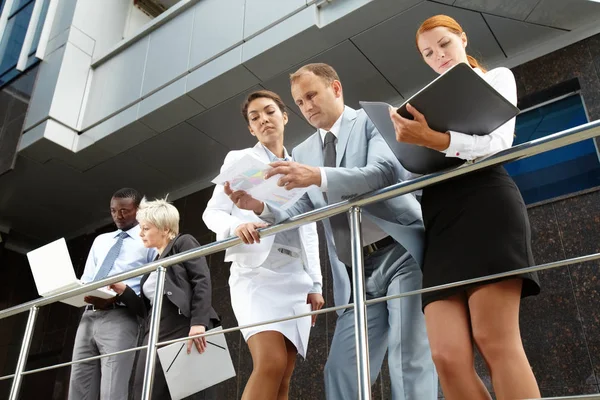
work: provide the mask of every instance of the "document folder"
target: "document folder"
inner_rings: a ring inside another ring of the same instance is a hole
[[[236,376],[224,333],[206,337],[207,345],[205,352],[200,354],[193,345],[191,353],[187,355],[187,341],[175,343],[158,349],[157,352],[166,380],[172,400],[179,400]],[[222,331],[222,327],[218,327],[208,332]]]
[[[519,110],[475,72],[471,67],[464,63],[459,63],[437,78],[409,99],[398,109],[398,113],[406,118],[413,119],[406,109],[406,104],[409,103],[425,116],[429,126],[436,131],[445,132],[450,130],[471,135],[487,135],[517,115]],[[421,146],[398,142],[392,122],[389,116],[389,105],[381,102],[360,102],[360,104],[402,165],[409,171],[420,174],[426,174],[458,166],[466,161],[455,157],[447,157],[444,153]]]

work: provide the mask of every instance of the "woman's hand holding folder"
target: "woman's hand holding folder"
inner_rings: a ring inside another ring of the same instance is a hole
[[[405,143],[418,145],[430,148],[438,151],[442,151],[448,148],[450,144],[450,135],[436,131],[430,128],[424,115],[408,103],[405,109],[415,118],[412,120],[402,117],[395,108],[390,107],[390,117],[393,123],[395,129],[397,141]]]

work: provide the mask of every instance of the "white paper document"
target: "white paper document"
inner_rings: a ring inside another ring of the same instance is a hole
[[[285,210],[291,206],[305,194],[308,188],[296,188],[288,190],[276,184],[281,175],[273,176],[267,179],[264,178],[265,174],[272,167],[249,155],[244,155],[241,159],[214,178],[212,182],[216,184],[225,184],[225,182],[229,182],[233,190],[244,190],[253,197],[264,202],[269,202],[274,204]]]
[[[191,353],[187,355],[187,341],[175,343],[161,348],[157,350],[158,356],[165,375],[170,394],[173,400],[179,400],[236,376],[224,333],[206,337],[207,345],[205,352],[201,354],[193,347]],[[221,331],[223,327],[218,327],[208,332]]]
[[[307,353],[308,346],[310,333],[312,323],[312,319],[309,315],[308,317],[299,318],[297,324],[300,335],[300,339],[302,348],[298,349],[298,353],[305,357]],[[300,304],[293,307],[294,315],[299,315],[307,313],[312,311],[312,307],[311,304]]]

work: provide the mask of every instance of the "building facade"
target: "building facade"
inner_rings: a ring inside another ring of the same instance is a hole
[[[434,77],[415,49],[414,34],[421,21],[434,14],[450,14],[462,24],[469,38],[469,52],[490,69],[500,65],[511,68],[517,80],[520,114],[517,121],[516,145],[600,118],[600,3],[592,1],[530,0],[523,1],[441,0],[186,0],[174,1],[94,0],[6,0],[2,1],[0,55],[0,267],[4,277],[0,292],[0,310],[38,297],[24,253],[59,237],[67,237],[74,266],[80,275],[94,236],[110,228],[109,195],[122,186],[136,187],[150,197],[169,195],[182,214],[181,231],[195,235],[203,245],[215,240],[200,218],[212,191],[210,180],[216,176],[226,152],[254,144],[239,111],[243,96],[259,87],[279,92],[290,108],[286,139],[288,150],[314,132],[294,105],[289,92],[288,74],[306,62],[328,62],[340,72],[347,104],[358,108],[358,100],[376,100],[398,105]],[[600,264],[588,262],[541,273],[542,295],[524,300],[521,321],[526,350],[545,397],[571,394],[600,393]],[[507,165],[528,203],[536,263],[541,264],[600,251],[600,165],[596,139],[587,141]],[[41,308],[27,370],[70,360],[80,311],[61,303]],[[322,374],[335,324],[335,314],[321,315],[312,334],[308,361],[298,361],[290,399],[322,399]],[[69,367],[25,376],[21,399],[66,399]],[[227,336],[238,376],[219,385],[220,399],[239,399],[252,367],[249,352],[239,333]],[[26,318],[21,315],[2,320],[0,327],[0,376],[13,374]],[[236,325],[229,301],[228,268],[221,253],[208,258],[213,280],[213,301],[228,328]],[[334,305],[324,241],[321,246],[326,305]],[[389,399],[389,377],[385,368],[373,391],[375,399]],[[11,379],[0,381],[0,398],[7,397]],[[483,361],[477,367],[484,373]]]

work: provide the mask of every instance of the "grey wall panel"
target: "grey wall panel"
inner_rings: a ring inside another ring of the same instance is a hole
[[[132,149],[130,153],[143,162],[169,176],[172,182],[180,187],[186,184],[199,180],[212,179],[216,175],[228,150],[222,145],[187,123],[182,123]]]
[[[186,89],[190,97],[191,97],[207,108],[211,107],[245,90],[259,82],[258,78],[251,73],[241,65],[242,55],[242,47],[238,46],[190,73],[188,76]]]
[[[484,17],[508,57],[512,57],[521,52],[526,51],[536,45],[541,44],[558,36],[564,32],[561,30],[538,25],[490,15],[484,15]]]
[[[58,5],[53,25],[52,26],[50,34],[49,39],[51,39],[66,30],[68,30],[72,23],[75,11],[77,0],[61,0]]]
[[[256,143],[255,138],[249,132],[247,125],[240,112],[241,106],[247,95],[253,91],[262,89],[262,87],[257,85],[241,93],[230,99],[223,102],[207,111],[202,113],[187,122],[229,149],[240,149],[252,146]]]
[[[454,6],[466,8],[471,10],[484,12],[495,15],[513,18],[521,20],[525,20],[540,0],[504,0],[500,1],[478,0],[456,0]]]
[[[205,108],[186,94],[186,87],[187,77],[183,77],[157,92],[146,98],[140,104],[138,114],[138,118],[146,125],[158,132],[162,132],[174,126],[203,111]]]
[[[246,0],[245,8],[244,29],[244,38],[248,37],[270,25],[280,20],[302,8],[306,7],[306,0]]]
[[[226,1],[218,0],[204,0],[199,2],[194,8],[194,24],[190,56],[189,68],[191,69],[243,41],[244,4],[245,0],[230,0]]]
[[[411,95],[437,76],[424,62],[415,46],[414,37],[419,25],[430,16],[438,14],[447,14],[457,19],[464,29],[469,39],[467,52],[477,58],[482,62],[493,64],[505,59],[505,57],[489,29],[481,14],[466,10],[430,2],[424,2],[356,36],[352,40],[359,48],[405,98]]]
[[[245,66],[260,79],[264,81],[325,50],[340,41],[336,38],[325,35],[317,28],[314,7],[309,7],[290,18],[244,43],[243,48],[243,61]]]
[[[145,37],[131,46],[99,66],[94,72],[84,119],[83,126],[87,127],[139,99],[141,94],[142,82],[147,48],[148,48],[149,37]]]
[[[96,41],[93,57],[98,57],[104,54],[112,47],[122,40],[128,15],[130,10],[133,6],[130,2],[121,0],[102,0],[101,7],[97,1],[81,0],[76,2],[76,7],[73,19],[72,24]]]
[[[334,32],[340,31],[343,32],[344,39],[353,36],[410,8],[424,0],[345,0],[343,1],[335,1],[318,8],[318,16],[319,26],[331,33],[330,29]]]
[[[74,26],[71,26],[71,28],[69,31],[69,36],[68,41],[74,45],[87,54],[92,57],[95,45],[95,41],[90,37]]]
[[[359,50],[350,41],[346,41],[307,61],[307,63],[322,62],[333,66],[340,77],[342,83],[345,103],[354,108],[359,108],[358,102],[362,100],[371,101],[384,101],[394,104],[403,99],[393,87]],[[264,83],[263,86],[280,94],[288,106],[295,112],[301,115],[300,111],[294,103],[290,91],[289,74],[296,70],[297,66]]]
[[[526,21],[563,29],[572,30],[576,30],[584,25],[591,24],[597,25],[600,20],[600,2],[587,0],[588,1],[543,0],[541,0]]]
[[[50,112],[50,116],[73,129],[76,129],[84,98],[91,60],[91,56],[69,42],[65,49],[64,56]]]
[[[65,50],[65,46],[46,56],[44,62],[40,64],[38,75],[30,101],[24,126],[24,130],[28,130],[34,125],[47,118],[50,112]]]
[[[258,140],[250,133],[246,122],[240,112],[242,104],[248,94],[256,90],[264,89],[262,86],[256,86],[218,105],[210,110],[191,119],[189,123],[231,150],[244,148],[254,146]],[[314,132],[313,128],[305,122],[303,118],[297,115],[293,111],[288,114],[289,120],[285,130],[285,144],[290,151],[297,144]]]
[[[144,96],[151,91],[163,85],[186,72],[188,66],[192,29],[194,15],[193,8],[178,16],[150,34],[149,44],[144,75],[142,94]]]
[[[171,184],[170,177],[149,165],[143,162],[128,151],[118,155],[90,169],[82,174],[88,183],[86,186],[91,187],[98,193],[103,193],[108,200],[111,194],[121,187],[133,187],[150,198],[159,196],[163,196]],[[96,202],[107,201],[102,198],[96,198]],[[108,201],[105,206],[108,207]]]

